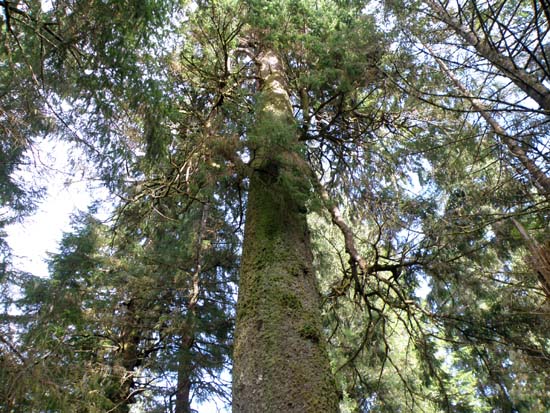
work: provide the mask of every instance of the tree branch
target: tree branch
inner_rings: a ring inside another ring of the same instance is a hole
[[[541,195],[550,201],[550,180],[534,161],[530,159],[522,147],[516,142],[515,138],[508,134],[498,122],[490,113],[488,108],[486,108],[480,100],[470,95],[467,89],[440,58],[436,56],[433,50],[429,46],[424,45],[435,60],[441,69],[465,98],[471,102],[472,106],[485,120],[489,125],[495,134],[502,138],[505,144],[509,150],[521,163],[528,172],[531,178]]]
[[[535,76],[520,68],[512,58],[503,55],[492,45],[488,42],[487,38],[481,38],[475,33],[465,26],[448,12],[441,4],[434,0],[426,0],[426,2],[435,12],[438,19],[444,23],[478,52],[480,56],[486,59],[512,80],[518,87],[539,104],[541,108],[550,113],[550,90],[541,83]]]

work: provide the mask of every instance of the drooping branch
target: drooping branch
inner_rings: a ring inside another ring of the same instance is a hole
[[[364,276],[376,274],[379,272],[389,271],[395,274],[404,268],[419,264],[419,260],[404,261],[394,264],[383,264],[376,261],[370,266],[359,251],[356,245],[355,236],[352,229],[346,222],[339,208],[331,198],[329,194],[322,184],[315,175],[312,170],[311,173],[314,185],[320,196],[326,209],[328,210],[331,216],[332,223],[339,228],[344,238],[345,251],[350,257],[349,262],[351,266],[353,276],[356,282],[359,283],[358,277],[359,272]]]
[[[351,229],[345,221],[339,208],[330,198],[328,193],[321,183],[317,181],[317,188],[323,201],[331,216],[333,224],[339,228],[344,238],[346,252],[350,255],[350,264],[356,269],[357,265],[363,274],[369,274],[369,267],[365,259],[360,254],[355,245],[354,235]]]

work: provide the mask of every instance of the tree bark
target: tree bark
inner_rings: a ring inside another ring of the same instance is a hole
[[[306,188],[299,189],[300,183],[307,182],[307,171],[300,171],[299,162],[293,161],[298,155],[298,143],[288,94],[286,90],[280,61],[272,51],[259,53],[257,60],[261,82],[260,105],[255,133],[264,135],[254,137],[258,142],[250,181],[241,270],[235,339],[233,381],[233,413],[294,412],[329,413],[338,411],[338,397],[329,364],[321,326],[320,300],[312,264],[312,255],[304,205]],[[285,132],[291,134],[283,146]]]
[[[199,298],[201,283],[200,278],[203,266],[203,256],[204,254],[203,243],[207,230],[207,223],[209,211],[209,204],[207,203],[202,205],[201,217],[197,233],[195,255],[195,267],[189,291],[189,300],[187,308],[187,319],[182,330],[182,335],[178,352],[177,384],[175,409],[174,413],[191,413],[191,396],[192,384],[191,378],[195,365],[192,355],[192,349],[195,342],[196,332],[196,308]]]
[[[179,352],[179,356],[177,374],[177,383],[175,409],[173,413],[192,413],[190,397],[191,393],[191,376],[193,369],[193,363],[191,359],[191,351],[194,341],[194,331],[191,331],[182,337]]]

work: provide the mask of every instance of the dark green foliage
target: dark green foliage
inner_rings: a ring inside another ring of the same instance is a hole
[[[211,383],[207,378],[219,374],[228,361],[231,339],[232,295],[235,253],[232,239],[219,236],[221,228],[216,228],[216,211],[208,219],[208,234],[204,237],[202,270],[197,280],[200,286],[198,301],[191,306],[197,245],[195,241],[200,220],[196,215],[176,223],[158,221],[152,226],[142,222],[135,230],[110,239],[108,228],[89,215],[82,215],[75,223],[75,232],[64,236],[59,254],[52,257],[51,264],[52,280],[31,279],[25,286],[24,298],[18,305],[30,316],[21,339],[31,350],[25,356],[32,364],[27,373],[35,382],[33,389],[28,388],[21,394],[9,394],[7,400],[16,405],[27,406],[27,411],[37,411],[46,404],[59,411],[100,411],[116,408],[123,412],[136,399],[128,396],[146,391],[152,403],[160,397],[169,400],[175,395],[173,386],[183,385],[175,381],[182,362],[186,363],[194,397],[199,400],[208,399],[213,392],[222,397],[227,390],[221,384]],[[157,389],[140,380],[141,373],[167,381],[168,387]],[[21,384],[13,384],[14,376],[5,382],[17,390]],[[127,228],[133,227],[132,221],[127,221]],[[130,217],[128,209],[124,217]]]
[[[314,322],[301,325],[300,335],[311,342],[323,342],[326,332],[344,412],[543,412],[548,410],[548,300],[537,252],[548,243],[548,193],[532,168],[548,177],[548,111],[532,89],[547,86],[550,77],[545,40],[549,22],[543,2],[509,1],[339,1],[199,1],[186,8],[185,1],[54,1],[52,10],[42,10],[38,1],[9,2],[10,23],[3,17],[0,51],[0,229],[33,208],[40,191],[22,184],[16,174],[36,140],[49,135],[78,142],[96,163],[99,176],[119,198],[116,225],[107,227],[88,214],[81,215],[50,261],[51,276],[47,280],[16,272],[10,264],[9,250],[1,237],[0,401],[1,411],[124,411],[137,400],[153,411],[163,411],[161,400],[173,400],[178,376],[190,378],[197,400],[229,395],[218,374],[230,364],[238,251],[250,177],[257,172],[298,203],[312,230],[325,314],[323,330]],[[265,108],[278,102],[275,95],[263,90],[255,59],[266,50],[276,52],[282,63],[281,87],[289,94],[293,116],[265,116]],[[288,211],[273,210],[260,224],[263,238],[275,240]],[[336,205],[366,266],[362,269],[328,211]],[[268,299],[295,312],[303,309],[294,291]],[[465,29],[490,45],[489,52],[468,40]],[[498,56],[513,61],[518,73],[511,72]],[[12,285],[23,287],[20,301]],[[257,256],[267,265],[273,256]],[[450,17],[465,27],[458,31]],[[284,201],[276,198],[263,209]],[[445,65],[461,85],[446,74]]]

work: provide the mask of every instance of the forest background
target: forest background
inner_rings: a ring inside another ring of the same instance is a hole
[[[62,0],[49,2],[0,1],[3,14],[0,53],[0,223],[3,229],[36,211],[48,185],[20,179],[22,169],[36,166],[45,140],[64,142],[73,172],[102,187],[112,215],[99,215],[101,200],[73,217],[73,226],[48,261],[48,278],[19,269],[2,231],[0,286],[0,412],[190,412],[197,403],[214,400],[240,413],[257,411],[428,412],[545,412],[550,410],[549,352],[550,240],[548,233],[550,192],[548,123],[550,107],[550,6],[546,0],[470,1],[380,1],[278,0],[272,1]],[[280,372],[293,378],[285,385]]]

